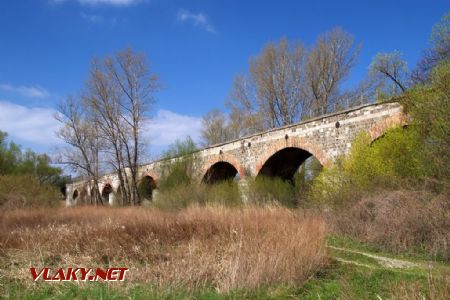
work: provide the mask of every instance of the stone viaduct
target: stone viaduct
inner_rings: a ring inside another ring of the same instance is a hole
[[[302,163],[312,155],[325,167],[332,165],[336,158],[347,153],[350,149],[353,139],[362,131],[368,132],[373,141],[378,138],[389,128],[406,124],[407,119],[400,104],[395,102],[389,102],[380,104],[369,104],[307,120],[294,124],[262,132],[224,143],[210,146],[198,151],[196,155],[195,177],[199,182],[208,183],[213,183],[224,179],[235,178],[241,182],[245,182],[245,178],[261,175],[276,176],[286,179],[291,179]],[[151,195],[157,193],[158,181],[162,175],[164,161],[160,160],[140,167],[139,174],[141,184],[145,184]],[[81,199],[91,194],[88,181],[78,181],[66,186],[66,204],[70,206],[75,204]],[[102,197],[112,205],[119,186],[118,175],[109,173],[101,178],[99,187]]]

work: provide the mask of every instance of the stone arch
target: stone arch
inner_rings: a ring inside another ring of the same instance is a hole
[[[113,187],[111,183],[105,183],[101,189],[101,190],[100,194],[103,202],[107,202],[110,204],[114,204],[112,203],[114,200],[114,192]]]
[[[156,173],[146,170],[148,171],[145,171],[142,175],[140,179],[141,180],[145,177],[150,177],[154,180],[156,185],[157,185],[158,181],[158,177]]]
[[[150,173],[145,173],[138,182],[138,191],[141,197],[145,198],[143,199],[151,200],[153,196],[153,192],[157,187],[157,180],[155,175],[150,175]]]
[[[206,171],[206,172],[202,179],[202,183],[211,184],[212,184],[225,180],[231,180],[235,178],[239,173],[237,169],[231,164],[228,162],[224,161],[220,161],[215,163]]]
[[[371,127],[368,132],[371,140],[372,142],[383,136],[389,129],[401,126],[407,125],[408,121],[407,116],[403,113],[401,112],[383,119],[377,122],[373,125]]]
[[[203,165],[201,173],[202,182],[205,177],[210,170],[215,166],[223,166],[226,168],[235,168],[236,172],[234,176],[237,175],[241,178],[243,178],[247,175],[244,168],[232,154],[226,153],[222,153],[220,154],[214,155],[207,160]],[[230,172],[224,172],[227,174],[231,174],[231,170]]]
[[[267,150],[258,161],[255,166],[255,175],[258,175],[261,169],[267,161],[277,153],[282,150],[288,148],[295,148],[300,149],[310,154],[316,158],[324,168],[330,165],[331,161],[323,150],[315,144],[311,142],[307,141],[303,138],[299,137],[290,137],[286,138],[281,138],[274,141],[267,147]]]
[[[75,189],[72,194],[72,199],[73,201],[77,201],[78,197],[79,197],[79,193],[78,189]]]

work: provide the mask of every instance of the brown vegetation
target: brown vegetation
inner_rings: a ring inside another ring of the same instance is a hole
[[[400,190],[398,191],[380,191],[370,196],[363,197],[359,202],[352,204],[350,208],[342,208],[329,214],[334,227],[334,231],[339,234],[350,235],[362,241],[396,252],[407,253],[421,252],[433,258],[450,259],[450,203],[448,195],[442,194],[437,196],[429,192]]]
[[[0,267],[5,270],[6,278],[22,279],[26,283],[31,282],[28,268],[47,266],[67,267],[71,266],[102,267],[107,265],[131,268],[126,282],[150,282],[159,286],[181,286],[196,288],[210,285],[222,291],[232,288],[252,288],[272,284],[298,284],[306,280],[327,263],[324,241],[326,233],[326,223],[318,216],[303,212],[271,207],[233,210],[220,207],[191,207],[177,213],[170,213],[152,209],[134,208],[108,208],[78,207],[73,209],[37,210],[19,210],[1,213],[0,242]]]

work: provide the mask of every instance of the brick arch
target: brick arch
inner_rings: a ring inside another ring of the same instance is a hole
[[[80,198],[80,195],[79,188],[75,188],[75,190],[74,188],[72,192],[71,190],[71,195],[70,193],[72,200],[76,200]]]
[[[390,116],[381,120],[377,122],[372,126],[371,127],[368,132],[371,139],[371,141],[373,141],[379,138],[385,134],[387,130],[397,127],[406,125],[408,123],[408,119],[406,115],[404,113],[400,112],[400,113]]]
[[[287,140],[285,138],[281,138],[274,141],[267,145],[267,150],[263,155],[258,161],[255,166],[255,176],[257,175],[267,160],[280,150],[290,147],[295,148],[299,148],[309,152],[325,167],[330,166],[330,160],[324,151],[317,145],[300,137],[293,137],[289,136]]]
[[[201,171],[201,180],[202,180],[208,170],[215,164],[219,162],[226,162],[230,164],[237,170],[240,177],[240,178],[244,178],[247,174],[246,175],[245,169],[239,162],[234,155],[227,153],[223,153],[221,154],[217,154],[209,157],[203,165],[203,167]]]
[[[139,181],[143,180],[144,178],[148,176],[152,178],[154,181],[157,187],[158,181],[158,176],[152,171],[145,171],[139,179]]]
[[[117,193],[117,189],[114,189],[114,186],[112,180],[108,180],[104,182],[101,182],[99,185],[99,191],[100,195],[102,195],[104,190],[107,185],[110,185],[113,193]]]

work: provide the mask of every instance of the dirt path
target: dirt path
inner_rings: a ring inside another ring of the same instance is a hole
[[[420,268],[424,269],[426,267],[421,264],[405,260],[395,259],[387,257],[351,249],[337,247],[328,245],[327,247],[334,250],[362,255],[376,260],[381,266],[388,268],[408,269],[409,268]],[[353,263],[359,265],[366,266],[370,266],[354,261],[346,260],[341,258],[337,258],[337,260],[346,263]]]

